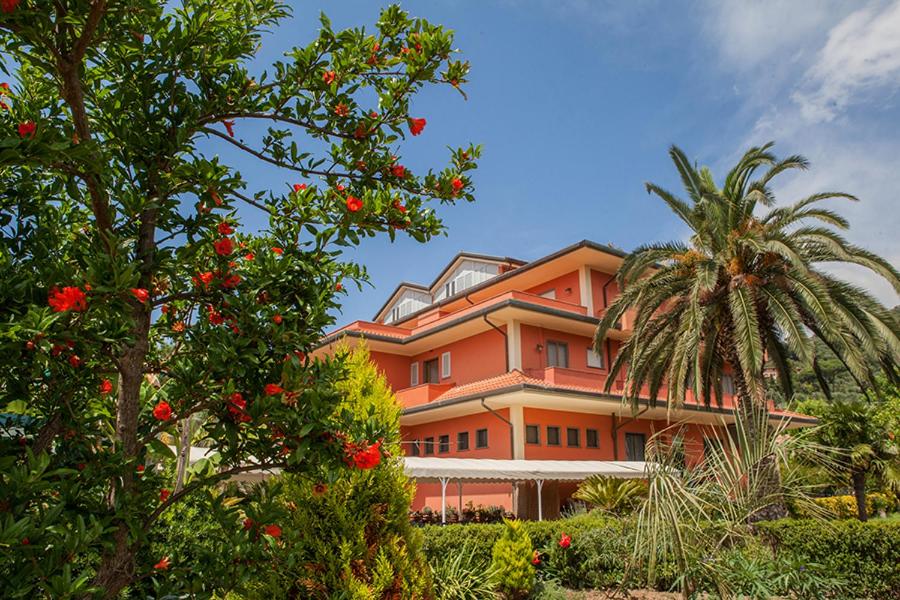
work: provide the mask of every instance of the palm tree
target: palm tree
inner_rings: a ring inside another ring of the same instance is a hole
[[[660,198],[690,228],[690,240],[643,245],[625,258],[616,276],[621,293],[605,312],[595,336],[596,348],[629,309],[634,311],[633,332],[613,362],[607,384],[607,392],[627,364],[623,397],[636,411],[641,390],[646,386],[652,407],[665,383],[667,407],[674,408],[682,404],[688,391],[709,406],[713,398],[721,405],[723,374],[733,376],[739,411],[750,426],[760,420],[747,418],[753,411],[767,412],[763,367],[768,359],[776,368],[778,381],[787,398],[793,394],[787,358],[792,355],[816,370],[816,358],[810,334],[822,340],[844,364],[862,389],[874,389],[875,373],[870,364],[880,365],[892,381],[897,380],[896,367],[900,354],[899,326],[893,314],[867,292],[838,279],[818,267],[822,264],[840,262],[857,264],[883,277],[900,293],[900,277],[892,265],[876,255],[849,243],[836,230],[849,228],[845,218],[818,203],[828,199],[857,200],[847,193],[829,192],[814,194],[789,206],[774,208],[775,199],[769,185],[778,174],[794,169],[806,169],[809,163],[799,155],[777,160],[769,144],[748,150],[719,187],[709,169],[692,166],[683,152],[674,145],[669,151],[689,199],[685,200],[650,182],[646,190]]]
[[[862,522],[868,519],[866,503],[866,480],[871,476],[885,489],[893,493],[900,490],[900,444],[894,435],[900,421],[897,411],[900,400],[896,396],[889,401],[867,402],[857,400],[828,403],[820,403],[817,410],[812,411],[819,419],[820,425],[816,430],[816,437],[821,443],[843,450],[839,458],[837,475],[845,482],[849,481],[856,500],[858,517]]]

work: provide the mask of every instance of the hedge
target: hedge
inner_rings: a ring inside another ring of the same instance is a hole
[[[589,513],[565,519],[539,522],[530,521],[524,522],[525,528],[532,540],[534,548],[539,550],[552,548],[558,543],[563,533],[571,535],[571,564],[575,565],[575,569],[567,573],[564,581],[559,582],[571,588],[603,588],[618,585],[625,577],[626,562],[632,553],[633,524],[628,520]],[[424,551],[429,562],[460,551],[472,552],[476,560],[489,562],[494,542],[501,536],[504,526],[500,524],[468,524],[464,525],[428,526],[422,528],[424,535]],[[674,572],[661,575],[660,585],[668,586],[674,578]],[[637,586],[643,582],[633,581]]]
[[[772,544],[776,552],[787,552],[803,556],[813,562],[824,565],[830,574],[845,580],[849,585],[849,591],[861,598],[900,598],[900,522],[875,520],[864,523],[855,520],[829,521],[784,519],[786,520],[756,524],[764,539]]]
[[[858,510],[855,496],[848,495],[815,498],[813,502],[826,511],[824,516],[836,519],[853,519],[857,517]],[[896,503],[894,499],[885,494],[879,493],[866,494],[867,512],[869,516],[876,516],[882,511],[888,513],[896,510]],[[808,508],[796,506],[791,509],[794,517],[800,519],[814,518],[818,515],[812,513]]]
[[[776,553],[821,565],[828,576],[845,581],[853,598],[900,599],[900,521],[871,521],[864,523],[855,520],[835,521],[785,519],[756,525],[760,540],[773,548]],[[626,575],[625,566],[632,552],[633,526],[629,520],[587,514],[563,520],[525,523],[536,548],[548,548],[557,543],[563,531],[571,536],[576,568],[562,583],[570,588],[605,588],[619,585]],[[504,526],[497,524],[424,526],[424,550],[429,561],[464,550],[473,552],[480,560],[489,561],[493,544],[500,536]],[[658,589],[667,590],[678,574],[665,572],[656,583]],[[641,586],[642,581],[628,581],[629,586]],[[631,579],[641,576],[632,572]]]

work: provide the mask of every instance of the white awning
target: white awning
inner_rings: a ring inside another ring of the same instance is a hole
[[[595,475],[602,475],[610,477],[636,479],[645,478],[645,462],[632,461],[527,460],[475,459],[417,457],[404,457],[405,471],[408,476],[418,480],[439,480],[443,479],[497,481],[523,481],[528,480],[559,481],[581,481]]]

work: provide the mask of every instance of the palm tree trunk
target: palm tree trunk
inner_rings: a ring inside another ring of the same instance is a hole
[[[851,475],[854,493],[856,501],[859,520],[864,522],[868,520],[865,489],[866,473],[862,471],[854,471]]]
[[[761,390],[761,394],[752,394],[736,359],[732,368],[737,398],[736,417],[740,419],[745,438],[737,442],[761,448],[763,439],[771,433],[771,426],[768,419],[768,408],[764,390],[764,382],[758,382],[754,389]],[[750,522],[756,522],[781,519],[789,516],[789,512],[781,494],[781,479],[776,457],[768,453],[760,456],[753,474],[755,478],[755,492],[761,501],[761,507],[749,517]]]

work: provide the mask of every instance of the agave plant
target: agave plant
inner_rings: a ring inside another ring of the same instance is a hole
[[[477,559],[475,553],[470,549],[463,548],[456,552],[438,559],[431,564],[434,596],[436,600],[491,600],[496,598],[493,582],[493,576],[488,564],[484,561]]]
[[[833,473],[839,468],[838,455],[833,449],[817,444],[810,430],[787,433],[787,421],[766,426],[767,415],[758,413],[749,417],[760,420],[753,424],[736,417],[731,433],[720,433],[718,438],[711,429],[703,464],[684,470],[680,448],[669,441],[679,433],[664,429],[651,438],[648,451],[647,496],[637,511],[633,567],[639,567],[653,583],[661,566],[671,562],[682,576],[678,583],[686,599],[695,592],[698,580],[715,581],[719,595],[725,598],[732,597],[728,579],[717,576],[723,566],[724,550],[743,544],[751,539],[751,526],[747,524],[761,508],[775,504],[790,503],[814,514],[824,513],[811,499],[820,486],[809,483],[800,464],[814,462]],[[767,484],[767,465],[774,465],[780,474],[781,486],[774,488]],[[724,421],[718,431],[727,431]]]
[[[620,515],[630,513],[642,498],[646,496],[647,488],[643,482],[637,480],[612,478],[599,475],[595,475],[584,481],[573,495],[576,499],[586,502],[594,508],[608,513]]]

